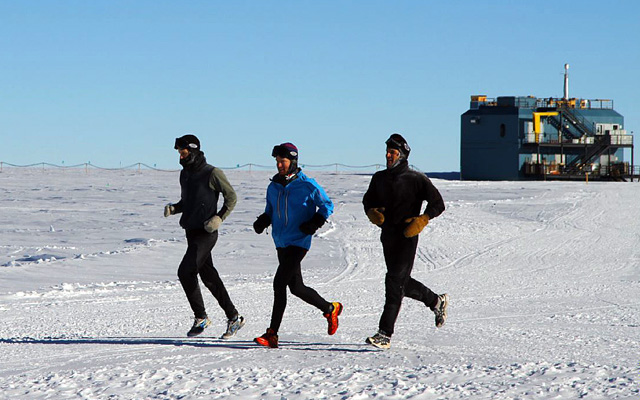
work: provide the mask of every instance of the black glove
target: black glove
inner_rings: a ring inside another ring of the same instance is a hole
[[[262,213],[253,224],[254,231],[258,234],[260,234],[271,224],[271,220],[269,216],[265,213]]]
[[[308,235],[313,235],[319,228],[323,226],[326,221],[324,217],[320,213],[315,213],[313,217],[308,221],[302,223],[299,227],[300,231]]]

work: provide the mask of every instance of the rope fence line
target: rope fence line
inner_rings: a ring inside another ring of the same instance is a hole
[[[72,165],[62,165],[44,162],[21,165],[0,161],[0,173],[6,165],[6,167],[19,168],[42,168],[43,170],[48,168],[61,169],[75,169],[84,168],[87,173],[91,169],[112,171],[137,169],[139,172],[143,170],[150,170],[162,172],[179,172],[181,169],[164,169],[149,165],[145,163],[136,163],[122,167],[103,167],[88,163],[84,163]],[[308,164],[301,164],[301,168],[326,169],[333,169],[335,172],[349,170],[379,170],[386,167],[381,164],[359,165],[351,165],[339,163],[333,163],[320,165]],[[250,163],[245,164],[239,164],[234,167],[217,167],[224,170],[241,170],[246,169],[250,171],[254,169],[261,170],[275,169],[275,165],[265,165]],[[412,169],[420,171],[421,170],[411,164]]]

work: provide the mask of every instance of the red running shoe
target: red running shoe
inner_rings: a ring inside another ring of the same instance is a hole
[[[326,319],[327,319],[328,323],[328,334],[333,335],[337,331],[339,323],[338,322],[338,317],[341,313],[343,309],[342,303],[337,302],[332,302],[333,308],[332,312],[323,314]]]
[[[254,339],[254,342],[265,347],[274,348],[278,348],[278,335],[270,328],[266,329],[266,333],[261,336]]]

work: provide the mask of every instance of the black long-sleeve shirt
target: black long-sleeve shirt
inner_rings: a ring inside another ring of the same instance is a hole
[[[382,226],[382,230],[389,229],[405,228],[405,219],[420,215],[423,202],[428,201],[424,214],[428,215],[430,219],[437,217],[445,210],[445,205],[441,195],[437,189],[425,174],[410,169],[406,159],[394,168],[383,170],[374,174],[368,189],[363,198],[364,209],[384,207],[385,220]]]

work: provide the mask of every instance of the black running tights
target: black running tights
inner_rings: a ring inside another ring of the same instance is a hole
[[[307,303],[314,306],[326,314],[330,309],[332,304],[325,300],[313,289],[304,285],[301,270],[301,262],[308,250],[295,246],[289,246],[284,248],[277,248],[277,252],[279,264],[274,280],[274,300],[270,328],[277,333],[279,329],[287,303],[287,296],[286,289],[288,286],[292,294],[298,297]]]
[[[187,250],[178,269],[178,276],[187,298],[196,318],[203,318],[207,317],[205,307],[198,280],[198,274],[203,283],[214,296],[225,313],[228,319],[232,319],[238,314],[219,275],[213,264],[211,252],[217,241],[218,232],[209,233],[202,229],[195,230],[186,230],[186,236],[188,245]]]
[[[424,303],[428,307],[433,308],[437,302],[437,295],[424,285],[410,276],[412,271],[418,242],[418,236],[407,238],[400,232],[393,234],[389,234],[385,232],[381,236],[387,271],[385,279],[385,305],[379,323],[379,329],[390,336],[394,333],[394,326],[400,310],[403,298],[408,297]]]

